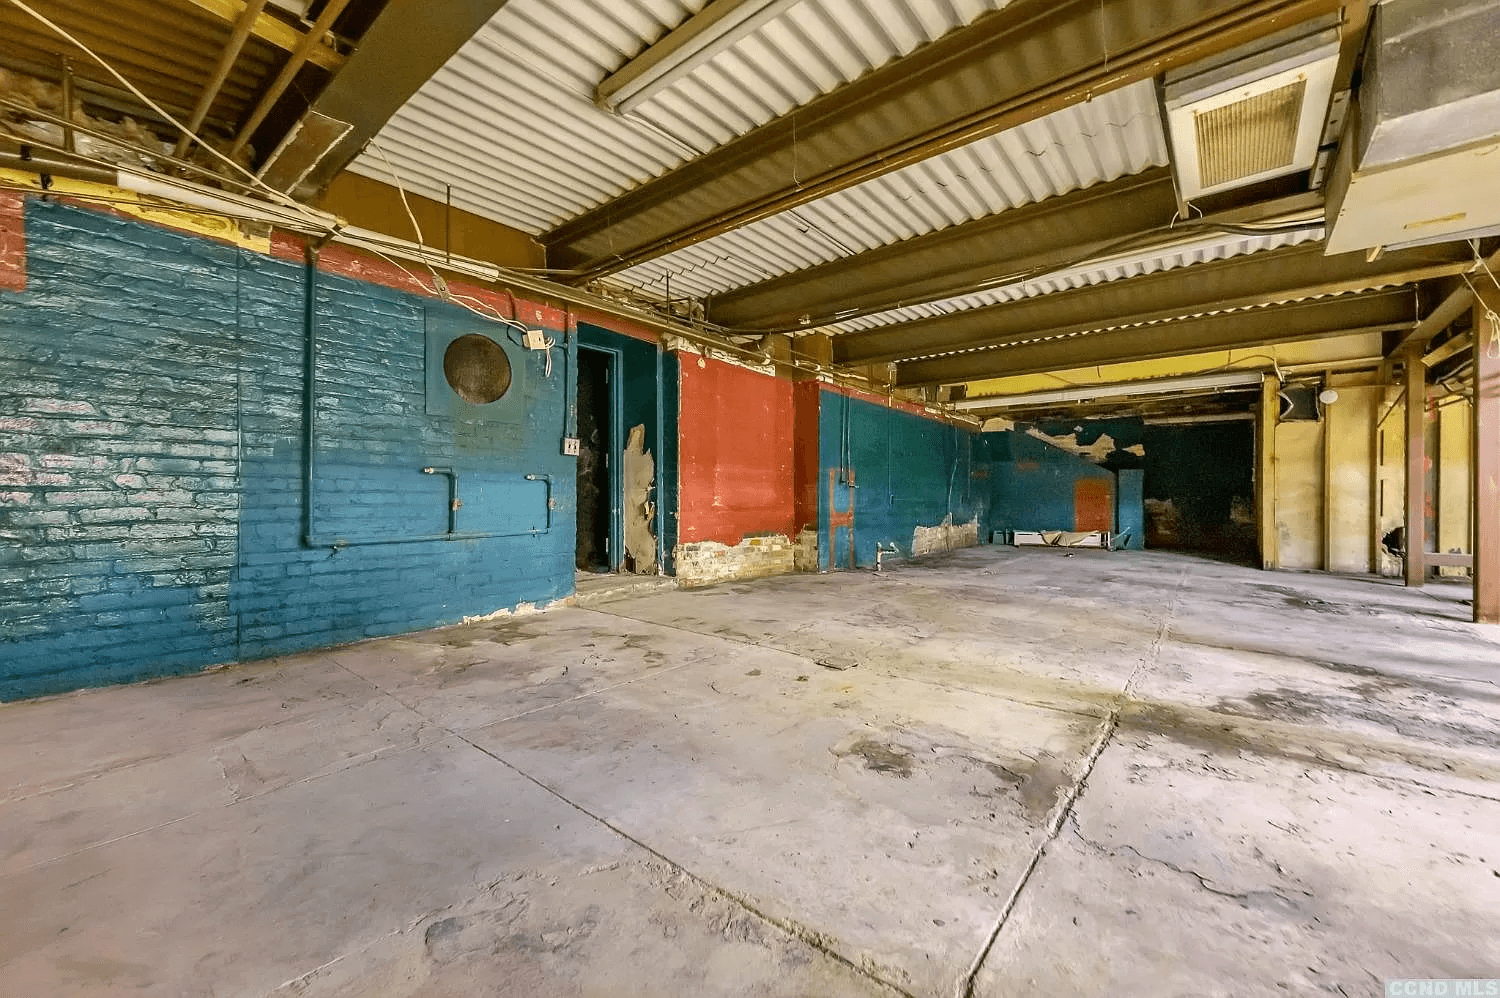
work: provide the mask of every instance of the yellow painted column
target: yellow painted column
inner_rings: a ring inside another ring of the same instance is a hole
[[[1280,380],[1269,374],[1263,381],[1257,421],[1257,458],[1255,479],[1258,535],[1262,569],[1273,570],[1279,567],[1279,546],[1276,510],[1276,475],[1275,471],[1276,431],[1280,408]]]

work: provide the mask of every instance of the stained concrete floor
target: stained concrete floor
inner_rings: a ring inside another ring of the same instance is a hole
[[[871,573],[792,577],[693,591],[627,592],[589,606],[501,619],[167,681],[0,706],[0,995],[15,996],[663,996],[1381,995],[1387,977],[1500,977],[1500,634],[1468,625],[1459,585],[1408,591],[1386,581],[1260,572],[1168,554],[980,548]]]

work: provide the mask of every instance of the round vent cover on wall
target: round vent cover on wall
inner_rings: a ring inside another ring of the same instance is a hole
[[[447,383],[458,396],[466,402],[478,405],[488,404],[502,398],[512,384],[511,364],[503,348],[493,340],[481,334],[470,333],[453,340],[444,353],[443,370]]]

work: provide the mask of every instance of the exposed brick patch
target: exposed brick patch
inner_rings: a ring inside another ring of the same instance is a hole
[[[939,524],[931,527],[919,525],[914,528],[911,550],[913,557],[934,553],[946,552],[979,545],[979,524],[977,516],[968,523],[954,523],[951,513]]]
[[[8,193],[0,193],[0,290],[15,291],[25,291],[27,284],[26,236],[25,223],[25,200],[23,195]]]
[[[680,585],[687,587],[703,586],[722,582],[765,577],[790,573],[797,570],[799,562],[806,558],[806,539],[794,542],[785,535],[771,534],[746,538],[732,547],[715,541],[702,541],[678,545],[674,552],[676,573]],[[812,543],[815,552],[816,538],[815,534]]]

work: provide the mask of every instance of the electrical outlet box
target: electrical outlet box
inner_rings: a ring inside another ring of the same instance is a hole
[[[579,438],[571,437],[564,437],[562,443],[562,453],[566,456],[578,456],[580,452],[580,442]]]
[[[530,350],[543,350],[548,348],[548,338],[545,332],[539,329],[533,330],[526,330],[523,335],[523,342],[526,348]]]

